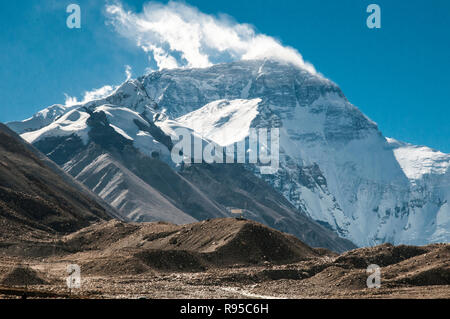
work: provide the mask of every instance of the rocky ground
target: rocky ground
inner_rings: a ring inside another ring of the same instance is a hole
[[[46,239],[42,242],[23,242],[0,246],[0,298],[20,298],[25,292],[29,298],[298,298],[450,298],[450,244],[436,244],[423,247],[382,245],[377,247],[356,249],[339,255],[327,250],[310,248],[294,237],[250,221],[230,219],[218,219],[182,226],[164,223],[130,224],[114,221],[97,224],[65,237]],[[66,285],[67,266],[71,264],[78,264],[81,268],[82,288],[69,291]],[[381,266],[381,289],[367,289],[366,282],[368,275],[365,270],[370,263]]]

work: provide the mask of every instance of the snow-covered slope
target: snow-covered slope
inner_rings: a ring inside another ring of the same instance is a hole
[[[87,123],[87,119],[91,116],[87,112],[82,109],[75,109],[67,112],[63,114],[58,118],[52,122],[45,126],[36,130],[32,131],[29,129],[24,133],[22,135],[22,139],[23,138],[30,143],[35,143],[46,138],[50,137],[69,136],[74,134],[81,138],[86,145],[88,138],[88,133],[89,129]]]
[[[17,121],[8,123],[9,127],[19,134],[36,131],[49,125],[61,118],[62,116],[71,111],[82,107],[93,108],[100,105],[109,104],[126,107],[138,112],[142,112],[146,106],[152,106],[153,102],[147,95],[140,82],[136,80],[128,80],[118,88],[109,96],[105,98],[69,106],[57,104],[46,108],[36,114],[30,118],[22,121]],[[77,122],[78,120],[73,120],[69,119],[70,122]],[[33,134],[28,139],[33,140]],[[64,125],[60,120],[60,125],[64,127]],[[71,116],[74,118],[75,114]]]
[[[193,130],[206,139],[211,140],[222,146],[226,146],[242,140],[248,137],[251,124],[258,114],[258,106],[262,99],[253,99],[251,100],[239,99],[230,101],[226,100],[221,100],[210,103],[199,109],[177,119],[178,123]]]
[[[425,146],[418,146],[398,141],[391,138],[387,138],[388,143],[394,147],[394,154],[400,165],[408,178],[413,182],[422,178],[427,175],[445,175],[450,166],[450,154],[443,153]]]
[[[19,121],[8,123],[8,126],[18,134],[22,134],[26,132],[35,131],[44,127],[50,124],[62,115],[74,108],[71,107],[57,104],[49,107],[37,113],[30,118],[23,121]]]
[[[386,139],[375,124],[349,102],[336,84],[320,76],[292,66],[268,60],[258,60],[223,64],[201,69],[178,69],[153,72],[136,80],[127,81],[109,97],[59,112],[50,122],[10,124],[28,140],[34,142],[53,136],[67,135],[69,131],[78,136],[84,143],[87,135],[89,141],[93,139],[91,117],[101,117],[97,125],[106,125],[112,130],[101,134],[115,134],[122,138],[120,143],[132,145],[148,156],[156,154],[171,164],[169,155],[172,145],[173,130],[178,127],[188,127],[197,135],[223,146],[246,139],[250,128],[278,128],[280,132],[280,168],[275,175],[260,175],[256,166],[247,167],[271,185],[301,212],[361,246],[390,242],[396,244],[425,244],[430,242],[450,240],[449,214],[449,155]],[[66,148],[56,148],[60,153],[66,154]]]

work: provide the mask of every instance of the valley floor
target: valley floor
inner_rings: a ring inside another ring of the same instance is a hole
[[[181,226],[165,223],[131,224],[115,221],[96,224],[69,235],[40,241],[23,239],[14,243],[3,241],[0,247],[0,298],[20,298],[25,294],[30,298],[125,298],[129,299],[144,298],[154,299],[189,298],[209,299],[214,298],[403,298],[450,298],[450,244],[434,244],[422,247],[384,244],[379,246],[352,250],[339,255],[328,250],[311,248],[292,236],[274,230],[254,222],[234,219],[217,219]],[[81,270],[81,288],[69,291],[66,284],[68,265],[78,265]],[[367,289],[367,267],[374,264],[380,266],[381,288]]]
[[[0,267],[5,274],[7,269],[11,269],[19,263],[35,270],[46,282],[45,284],[29,285],[0,286],[0,298],[20,298],[25,294],[30,298],[50,298],[113,299],[117,298],[134,299],[142,298],[155,299],[170,299],[174,298],[199,299],[239,299],[243,298],[258,299],[312,299],[333,298],[343,299],[362,298],[450,298],[450,284],[444,284],[403,284],[393,281],[382,282],[381,289],[365,289],[367,275],[364,270],[356,269],[345,270],[339,267],[331,266],[311,277],[302,279],[300,274],[311,269],[310,265],[300,263],[278,266],[233,267],[221,269],[212,269],[201,272],[154,272],[134,275],[104,274],[82,274],[82,287],[69,292],[66,283],[66,268],[68,264],[80,261],[67,259],[59,261],[20,260],[0,257]],[[314,261],[314,264],[322,264],[322,261]]]
[[[9,298],[20,298],[25,294],[31,298],[87,298],[92,299],[115,298],[136,299],[140,298],[157,299],[170,299],[174,298],[189,299],[239,299],[243,298],[258,299],[304,299],[311,298],[315,299],[330,298],[346,299],[359,298],[418,298],[422,299],[435,298],[450,298],[450,285],[421,286],[409,287],[382,287],[378,289],[354,289],[346,287],[339,287],[330,283],[313,284],[309,281],[302,281],[285,279],[279,280],[270,280],[265,282],[252,284],[240,281],[220,283],[225,278],[239,274],[232,270],[217,272],[209,272],[197,274],[164,274],[153,276],[129,276],[109,277],[89,276],[83,278],[83,284],[81,289],[75,290],[70,294],[62,277],[59,284],[30,286],[26,289],[22,287],[6,287],[0,286],[0,299]],[[214,279],[211,282],[203,282],[204,278]]]

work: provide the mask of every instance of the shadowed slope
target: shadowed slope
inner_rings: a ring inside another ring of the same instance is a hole
[[[0,123],[0,222],[2,227],[1,238],[7,238],[22,237],[27,231],[34,230],[49,232],[60,232],[65,233],[74,231],[86,226],[93,222],[109,219],[114,210],[105,205],[100,205],[97,197],[68,175],[5,126]]]

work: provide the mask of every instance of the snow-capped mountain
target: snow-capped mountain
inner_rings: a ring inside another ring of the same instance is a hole
[[[171,166],[170,151],[173,146],[173,132],[175,127],[188,127],[198,136],[224,146],[247,139],[250,128],[278,128],[280,133],[280,169],[274,175],[261,175],[253,164],[246,167],[278,192],[298,211],[360,246],[375,245],[383,242],[417,244],[450,241],[450,184],[449,173],[450,156],[422,147],[417,147],[385,138],[374,123],[349,102],[337,85],[319,75],[314,75],[300,68],[270,60],[236,62],[199,69],[178,69],[153,72],[136,80],[127,81],[111,95],[103,99],[69,107],[52,106],[28,120],[8,125],[65,168],[76,154],[92,141],[101,140],[105,148],[112,147],[124,149],[132,146],[146,156],[157,157]]]

